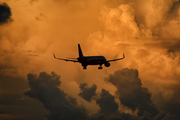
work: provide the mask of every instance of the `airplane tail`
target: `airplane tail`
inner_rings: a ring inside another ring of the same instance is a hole
[[[79,57],[80,58],[84,57],[83,56],[83,54],[79,43],[78,45]]]

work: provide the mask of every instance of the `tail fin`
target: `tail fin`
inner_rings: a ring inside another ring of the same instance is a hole
[[[79,57],[79,58],[83,57],[83,54],[79,43],[78,45]]]

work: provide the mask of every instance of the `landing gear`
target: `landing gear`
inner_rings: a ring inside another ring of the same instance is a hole
[[[83,66],[83,69],[87,69],[87,66]]]
[[[98,68],[98,69],[102,69],[104,67],[101,66],[99,67]]]
[[[103,68],[101,63],[99,67],[98,68],[98,69],[102,69]]]

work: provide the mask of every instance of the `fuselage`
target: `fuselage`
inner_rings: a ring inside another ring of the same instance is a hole
[[[86,65],[101,65],[105,63],[106,62],[106,58],[103,56],[84,56],[80,58],[80,56],[78,59],[81,64]]]

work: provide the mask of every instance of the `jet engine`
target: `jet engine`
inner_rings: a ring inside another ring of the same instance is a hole
[[[109,61],[108,63],[107,61],[105,64],[106,67],[109,67],[110,65]]]

